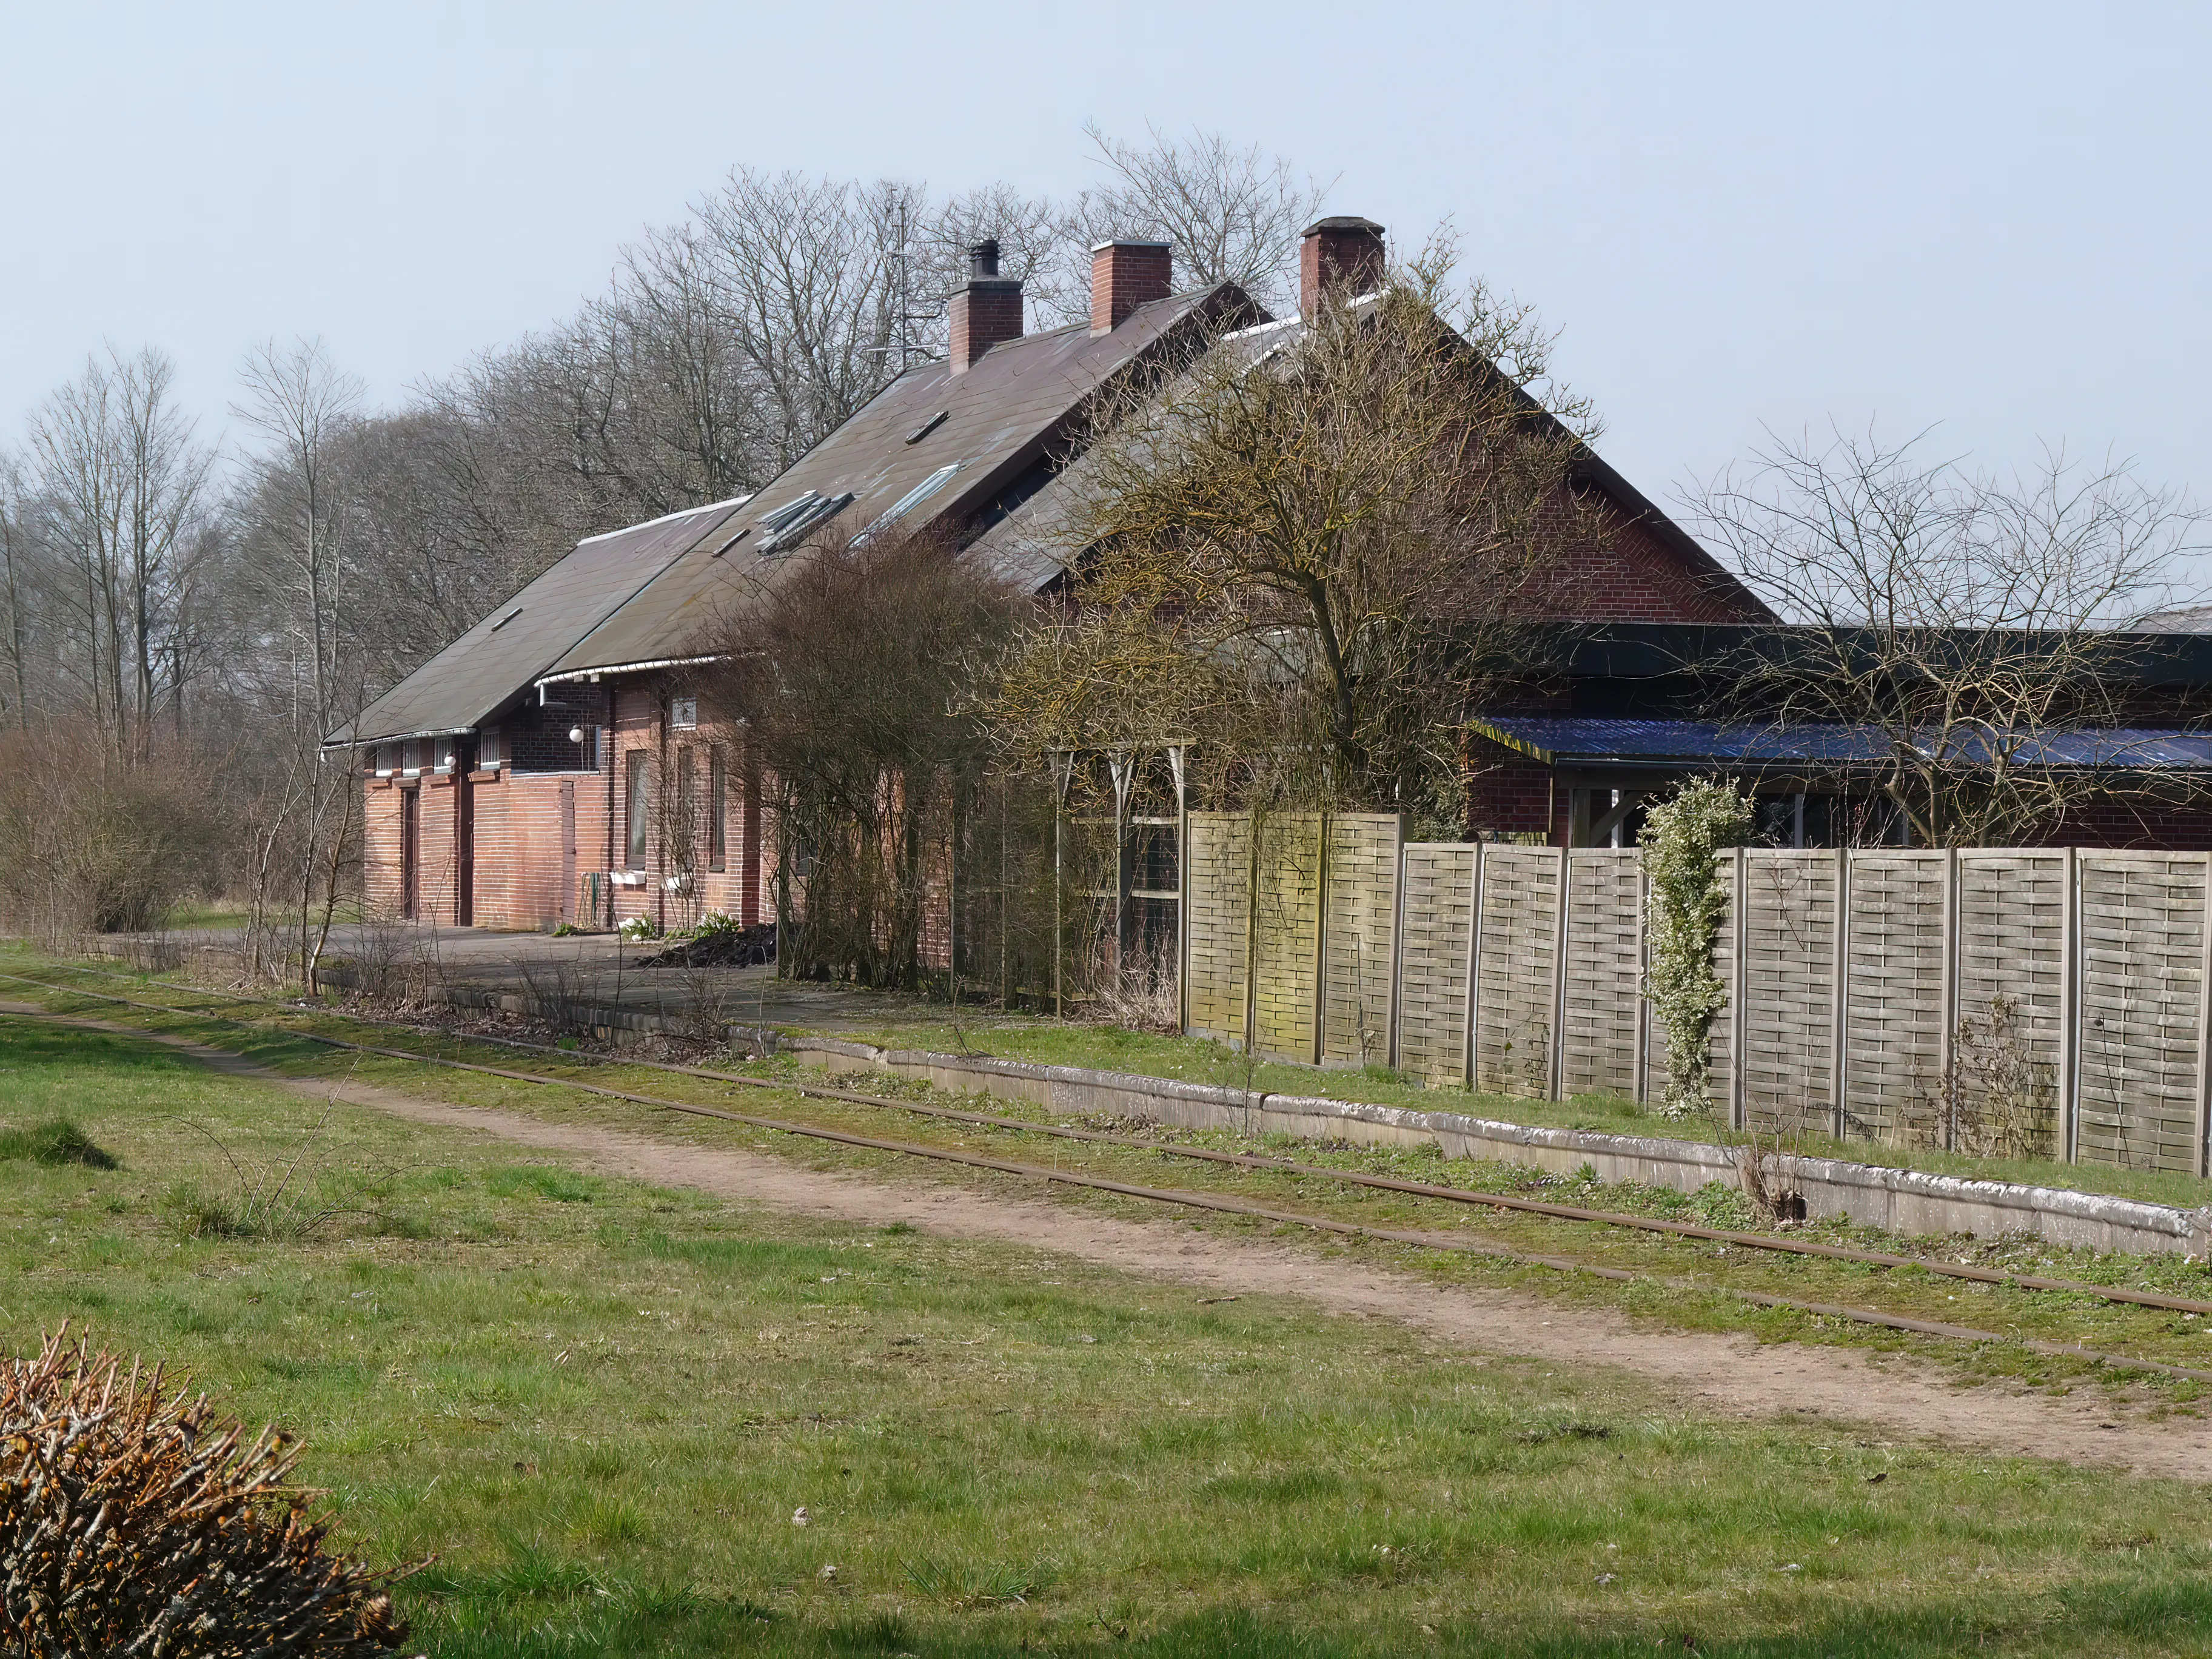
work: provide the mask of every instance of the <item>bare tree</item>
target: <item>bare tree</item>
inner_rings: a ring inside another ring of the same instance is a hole
[[[862,547],[828,541],[779,562],[722,618],[712,641],[726,662],[704,688],[722,712],[745,722],[749,764],[770,792],[778,860],[775,880],[788,970],[910,988],[923,976],[923,931],[931,884],[947,879],[939,860],[952,836],[952,815],[985,758],[986,743],[971,692],[972,674],[1011,625],[1018,599],[927,534],[873,538]]]
[[[1042,616],[1009,660],[996,697],[1012,739],[1029,750],[1104,749],[1196,738],[1218,789],[1268,800],[1398,807],[1437,824],[1461,822],[1456,723],[1492,667],[1513,657],[1521,622],[1547,609],[1560,558],[1590,526],[1568,484],[1589,410],[1544,380],[1547,342],[1523,308],[1500,306],[1479,285],[1453,299],[1449,245],[1437,243],[1365,304],[1333,295],[1304,328],[1234,332],[1154,388],[1133,386],[1101,419],[1108,432],[1069,472],[1078,499],[1066,542],[1090,553],[1079,565],[1073,611]]]
[[[1873,787],[1905,817],[1917,842],[1931,846],[2002,845],[2054,825],[2081,799],[2111,783],[2078,757],[2059,764],[2052,746],[2063,731],[2112,726],[2127,719],[2124,669],[2143,646],[2133,629],[2182,597],[2187,556],[2201,550],[2203,515],[2175,491],[2147,486],[2125,461],[2083,465],[2051,449],[2034,470],[2000,477],[1930,454],[1926,436],[1899,443],[1836,434],[1826,445],[1775,440],[1747,466],[1722,473],[1687,503],[1750,586],[1802,631],[1784,653],[1765,653],[1739,681],[1748,708],[1784,724],[1831,723],[1857,728],[1875,749]]]
[[[28,729],[30,705],[29,675],[32,532],[21,462],[13,453],[0,452],[0,605],[4,605],[4,618],[0,620],[0,649],[5,649],[14,722],[19,729]]]
[[[1279,315],[1287,311],[1295,295],[1293,276],[1300,230],[1316,215],[1328,187],[1300,177],[1288,159],[1267,156],[1260,146],[1240,147],[1222,134],[1196,131],[1182,140],[1148,127],[1149,144],[1139,146],[1114,138],[1094,124],[1085,130],[1107,175],[1103,182],[1079,195],[1067,216],[1068,240],[1078,252],[1099,240],[1127,236],[1173,243],[1180,281],[1191,288],[1231,281]]]
[[[254,492],[257,540],[264,550],[283,562],[295,595],[293,626],[302,635],[312,678],[317,736],[326,727],[339,699],[337,633],[343,598],[344,497],[332,475],[331,449],[357,414],[363,393],[362,381],[336,368],[321,342],[301,339],[283,349],[271,341],[249,353],[240,374],[246,398],[233,408],[235,416],[269,446],[253,464],[260,488]]]
[[[70,564],[82,605],[76,665],[97,726],[118,757],[143,757],[171,664],[170,638],[192,578],[191,555],[198,549],[213,453],[195,441],[194,425],[171,400],[173,366],[151,347],[127,358],[111,346],[104,357],[89,359],[82,376],[57,391],[33,418],[30,433],[47,540]]]

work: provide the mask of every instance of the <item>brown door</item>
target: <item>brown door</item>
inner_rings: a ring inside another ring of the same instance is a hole
[[[455,924],[461,927],[473,927],[473,823],[474,813],[473,787],[466,775],[457,768],[454,775],[456,868]]]
[[[559,791],[559,830],[562,848],[561,883],[556,914],[560,921],[572,923],[576,920],[578,861],[575,815],[575,786],[573,781],[562,781]]]
[[[405,921],[419,920],[419,867],[420,790],[410,787],[401,794],[400,852],[401,915]]]

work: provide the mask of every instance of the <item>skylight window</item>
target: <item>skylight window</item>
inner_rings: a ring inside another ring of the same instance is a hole
[[[940,491],[965,465],[964,460],[951,464],[938,469],[908,491],[854,538],[854,546],[859,547],[899,523],[907,514]]]
[[[760,544],[759,551],[764,556],[784,550],[799,544],[804,538],[842,511],[855,499],[850,491],[829,498],[811,490],[804,497],[779,509],[764,521],[771,533]]]
[[[903,441],[908,445],[912,445],[919,442],[933,432],[948,418],[949,410],[940,410],[908,435]]]
[[[498,631],[521,614],[522,606],[516,606],[509,611],[492,623],[489,631]]]
[[[809,489],[797,498],[763,515],[760,522],[772,538],[801,517],[822,498],[818,491]]]

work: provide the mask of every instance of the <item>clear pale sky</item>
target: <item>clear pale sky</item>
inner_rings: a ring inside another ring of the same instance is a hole
[[[1560,368],[1606,414],[1607,456],[1655,496],[1745,452],[1767,425],[1941,426],[1943,444],[1995,465],[2032,457],[2041,438],[2138,457],[2148,476],[2212,495],[2212,412],[2207,402],[2210,8],[2172,6],[1223,5],[790,4],[27,5],[0,0],[0,440],[102,339],[168,349],[210,436],[222,431],[240,357],[259,338],[319,333],[384,402],[471,353],[554,319],[605,282],[617,246],[709,188],[733,163],[923,180],[942,191],[1002,176],[1029,190],[1071,192],[1093,176],[1079,129],[1218,128],[1336,180],[1328,204],[1412,236],[1452,215],[1472,264],[1564,330]]]

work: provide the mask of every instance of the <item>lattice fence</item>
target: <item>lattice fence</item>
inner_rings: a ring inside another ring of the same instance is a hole
[[[1468,1073],[1468,978],[1473,943],[1478,848],[1466,845],[1414,842],[1404,848],[1402,932],[1399,963],[1397,1066],[1428,1083],[1462,1083]]]
[[[2204,1172],[2212,1074],[2204,1035],[2212,1020],[2211,857],[2039,849],[1751,851],[1724,854],[1717,873],[1730,897],[1714,962],[1729,999],[1711,1029],[1713,1102],[1739,1126],[1780,1133]],[[1400,820],[1383,816],[1200,814],[1191,817],[1186,959],[1188,1030],[1289,1058],[1348,1066],[1389,1061],[1423,1080],[1504,1094],[1657,1096],[1666,1076],[1665,1047],[1642,996],[1647,894],[1634,851],[1402,842]]]

